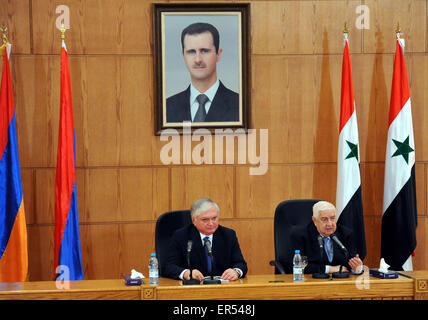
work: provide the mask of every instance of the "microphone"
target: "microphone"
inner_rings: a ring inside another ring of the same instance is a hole
[[[187,244],[187,253],[190,253],[192,248],[193,243],[192,240],[189,240]]]
[[[222,282],[219,279],[215,280],[213,275],[214,263],[214,259],[212,253],[212,247],[211,242],[212,241],[208,240],[206,241],[205,242],[205,247],[207,248],[208,254],[210,258],[211,262],[211,266],[210,279],[206,279],[202,282],[205,284],[219,284]]]
[[[318,235],[317,239],[320,250],[320,270],[322,270],[322,261],[324,253],[324,247],[322,237],[321,235]],[[322,272],[318,273],[313,273],[312,276],[313,278],[318,279],[325,279],[330,278],[329,274]]]
[[[188,240],[187,245],[187,255],[186,253],[187,264],[190,271],[190,279],[188,280],[183,279],[183,285],[191,285],[200,284],[200,281],[192,278],[192,270],[190,262],[190,254],[192,249],[193,243],[193,241],[192,240]]]
[[[212,248],[210,240],[207,240],[205,243],[205,245],[210,256],[212,256]]]
[[[187,243],[187,255],[186,255],[188,267],[190,270],[190,253],[192,249],[193,241],[191,240],[190,239]]]
[[[345,261],[348,261],[348,257],[349,253],[347,249],[346,248],[337,237],[335,234],[333,234],[329,237],[344,251],[345,255]],[[331,275],[335,278],[347,278],[349,277],[349,273],[347,272],[343,273],[342,271],[343,265],[342,263],[340,266],[339,272],[335,272]]]
[[[324,250],[322,236],[320,235],[319,234],[317,238],[320,249],[320,250]],[[323,255],[323,251],[321,251],[321,256]]]
[[[337,237],[335,234],[332,234],[331,237],[336,244],[347,254],[348,254],[348,250],[346,248]]]

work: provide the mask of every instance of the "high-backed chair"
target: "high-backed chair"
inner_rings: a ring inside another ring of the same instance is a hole
[[[178,229],[192,223],[190,212],[190,210],[179,210],[163,213],[157,220],[155,230],[155,248],[158,261],[159,265],[159,276],[161,277],[164,272],[164,268],[168,253],[168,249],[170,244],[170,240],[174,232]]]
[[[294,227],[308,224],[311,220],[312,214],[312,206],[320,200],[312,199],[300,199],[296,200],[287,200],[279,203],[275,210],[274,223],[274,236],[275,256],[275,260],[270,261],[270,265],[275,266],[275,274],[286,273],[292,273],[289,262],[292,258],[294,252],[290,242],[290,236]]]

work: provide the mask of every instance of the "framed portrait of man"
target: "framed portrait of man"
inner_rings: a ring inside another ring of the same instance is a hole
[[[182,4],[153,4],[154,73],[155,133],[160,135],[163,129],[173,128],[180,132],[183,126],[189,126],[193,129],[200,128],[247,128],[250,100],[250,47],[249,4],[206,3]]]

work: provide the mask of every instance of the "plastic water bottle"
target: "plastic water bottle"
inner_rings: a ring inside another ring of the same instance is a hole
[[[293,259],[293,281],[302,281],[303,279],[303,272],[301,255],[300,254],[300,250],[295,250],[295,253]]]
[[[152,285],[157,285],[158,283],[159,278],[158,261],[156,257],[156,253],[151,253],[151,257],[149,261],[149,283]]]

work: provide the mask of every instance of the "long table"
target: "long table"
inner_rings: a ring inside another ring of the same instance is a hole
[[[379,279],[371,277],[366,273],[360,276],[351,275],[348,279],[314,279],[309,275],[305,275],[306,280],[301,282],[293,282],[292,275],[249,275],[243,279],[214,285],[198,285],[184,286],[180,281],[164,278],[159,279],[159,285],[153,286],[148,284],[148,279],[144,279],[144,283],[140,286],[126,286],[123,279],[103,280],[87,280],[58,283],[54,281],[0,283],[0,299],[33,300],[45,299],[86,300],[102,299],[107,300],[200,300],[204,299],[213,300],[217,299],[222,300],[234,299],[255,300],[332,299],[423,299],[428,300],[428,271],[404,272],[398,279]]]

